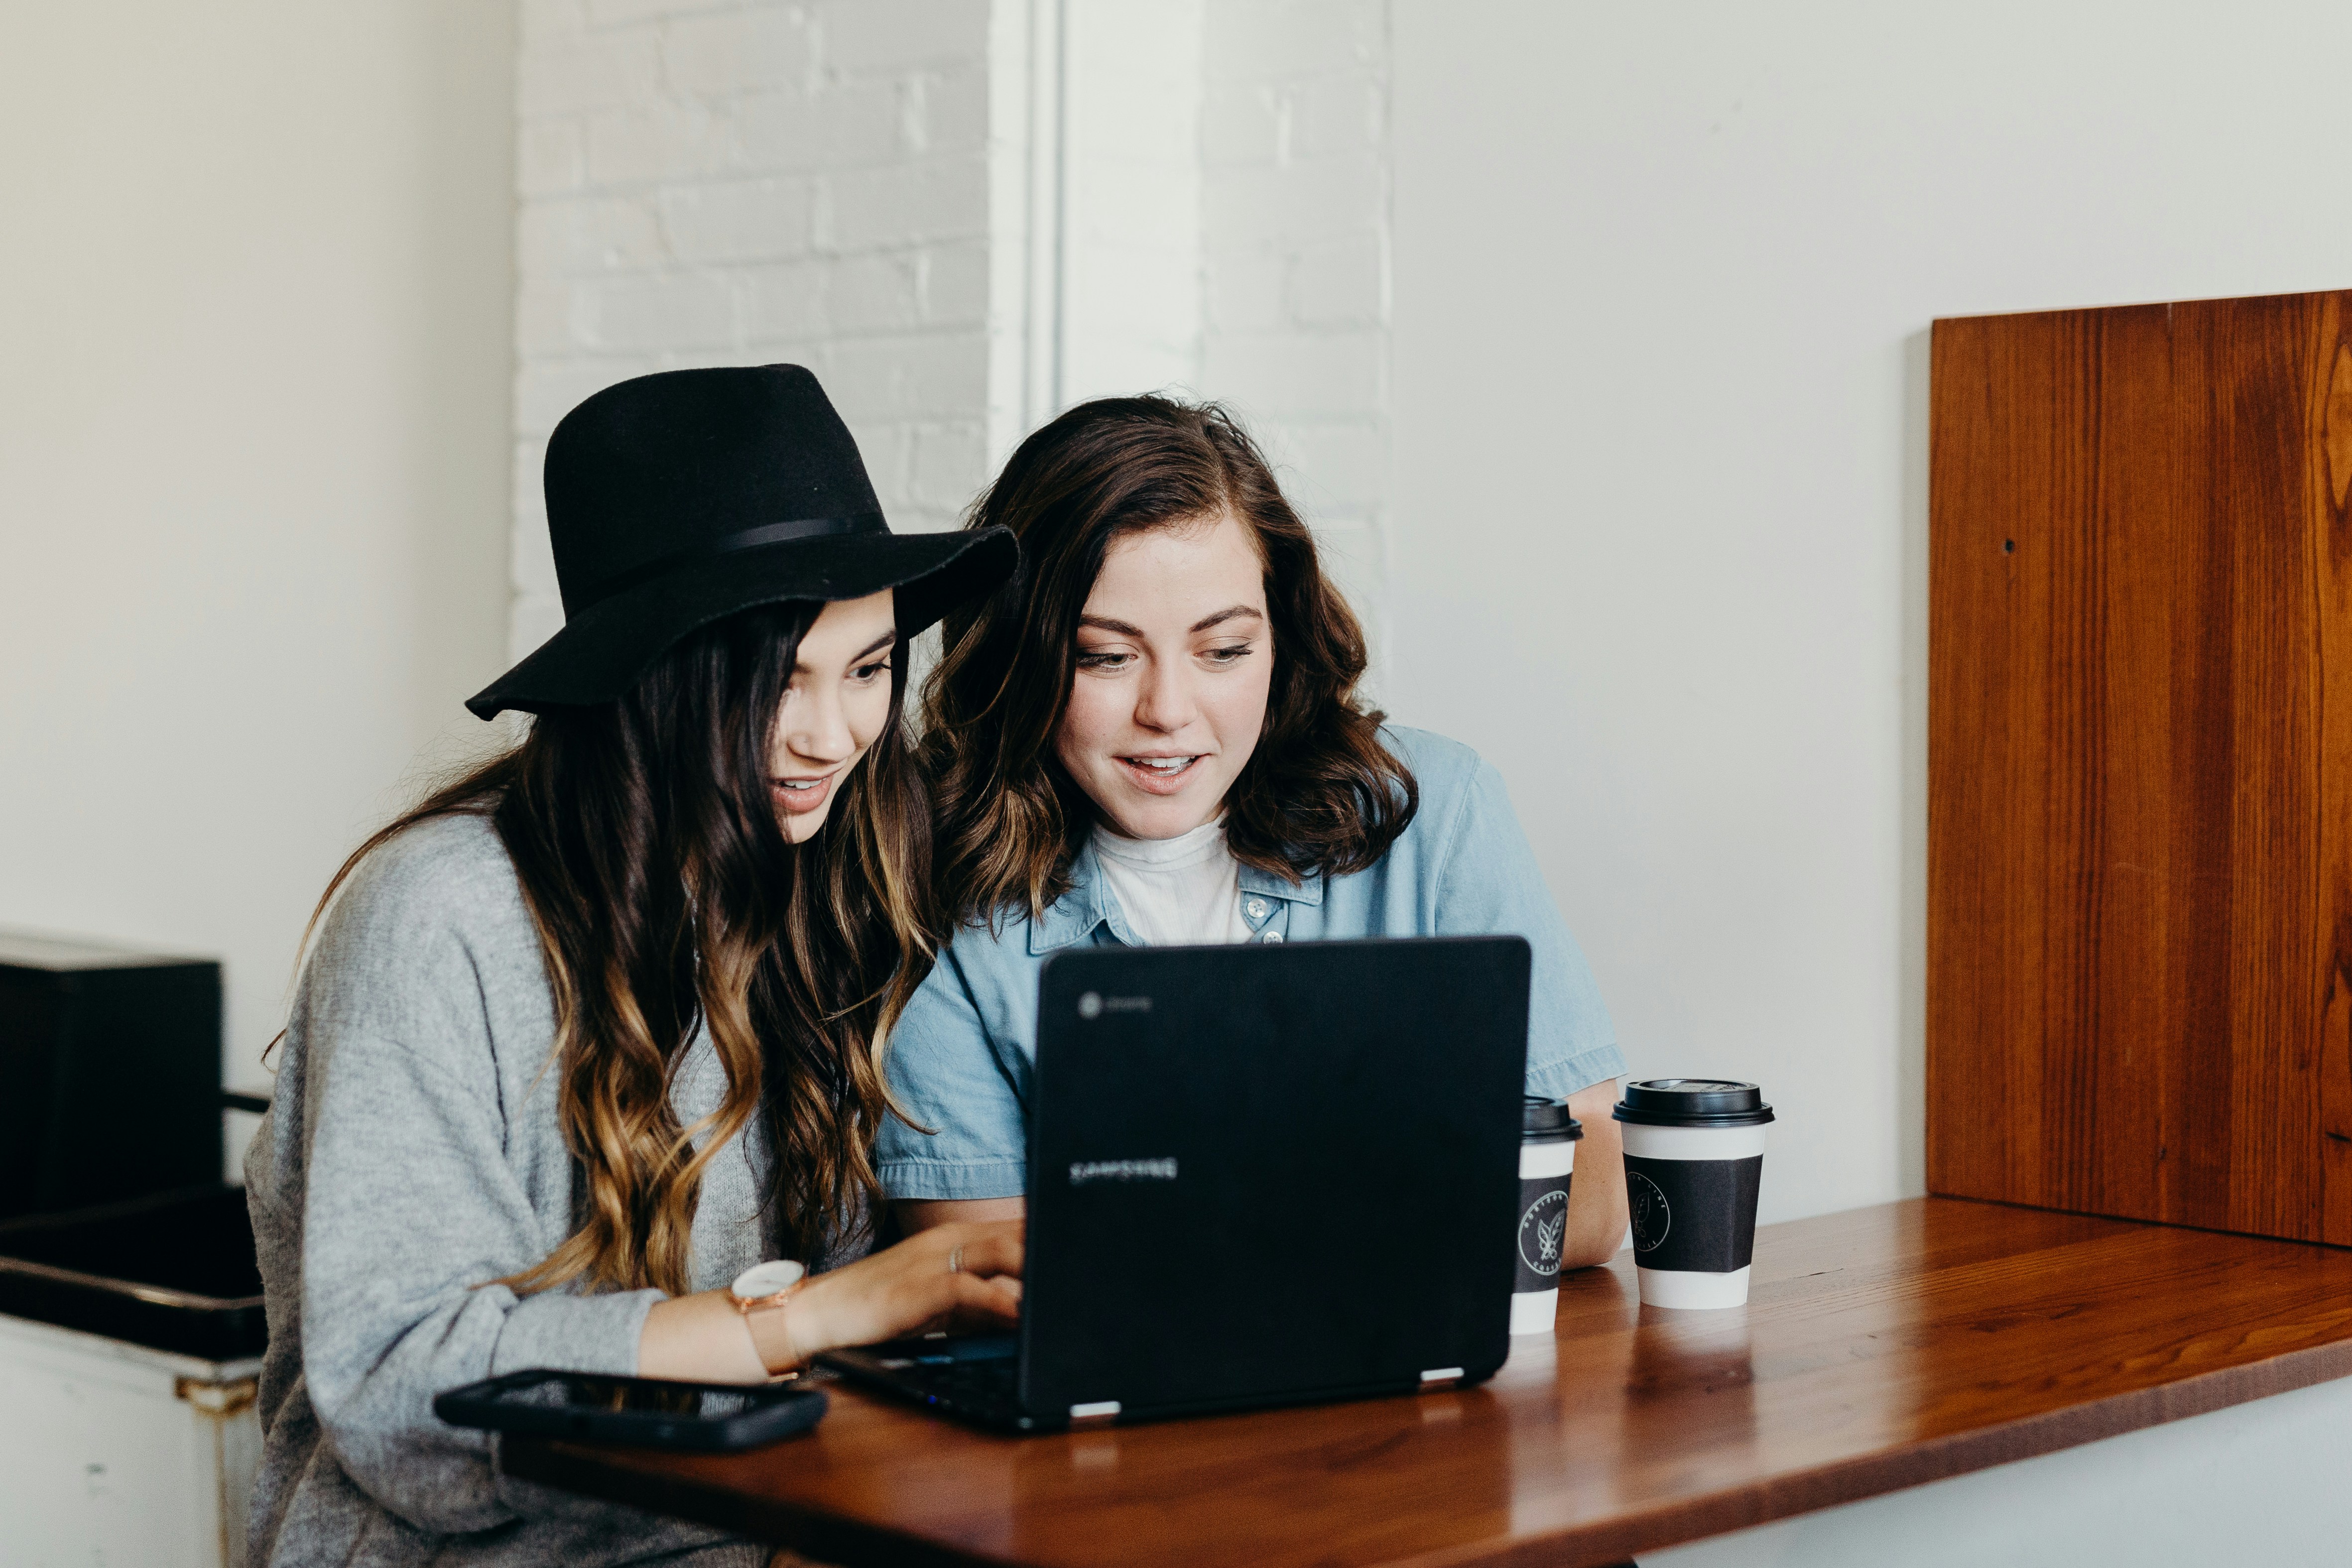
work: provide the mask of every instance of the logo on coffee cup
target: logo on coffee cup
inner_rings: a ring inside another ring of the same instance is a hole
[[[1627,1176],[1633,1244],[1638,1254],[1653,1251],[1665,1239],[1671,1227],[1672,1214],[1664,1194],[1654,1181],[1643,1174],[1628,1171]]]
[[[1568,1198],[1567,1191],[1554,1186],[1537,1199],[1523,1215],[1518,1230],[1518,1246],[1521,1258],[1528,1269],[1546,1277],[1556,1275],[1559,1270]]]
[[[1102,998],[1097,992],[1088,991],[1082,994],[1077,1001],[1077,1010],[1080,1017],[1089,1020],[1098,1017],[1103,1009]]]

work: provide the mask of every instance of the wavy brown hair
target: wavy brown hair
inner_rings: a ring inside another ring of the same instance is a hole
[[[488,816],[513,861],[554,994],[558,1114],[575,1167],[575,1230],[548,1257],[507,1282],[526,1292],[563,1285],[687,1291],[691,1228],[704,1168],[757,1115],[764,1115],[776,1172],[769,1203],[786,1256],[814,1259],[865,1231],[877,1188],[870,1148],[889,1103],[879,1065],[887,1030],[927,969],[929,814],[902,723],[906,644],[894,651],[891,720],[843,785],[820,833],[794,846],[781,828],[769,783],[770,742],[801,640],[823,607],[801,602],[747,611],[690,634],[616,702],[543,712],[520,745],[439,789],[366,841],[338,871],[319,906],[321,913],[368,853],[413,824],[463,812]],[[728,1082],[718,1110],[693,1126],[680,1126],[668,1094],[687,1045],[706,1024]]]
[[[1367,657],[1360,622],[1321,569],[1312,534],[1286,500],[1257,444],[1222,406],[1146,396],[1097,400],[1073,408],[1027,437],[970,512],[967,528],[1008,527],[1020,540],[1024,570],[988,602],[950,614],[943,623],[943,656],[925,684],[923,757],[936,794],[939,904],[952,919],[980,923],[1024,908],[1034,919],[1069,887],[1068,868],[1095,816],[1092,805],[1055,758],[1054,737],[1072,690],[1078,620],[1111,544],[1135,533],[1235,517],[1250,529],[1264,565],[1274,665],[1264,730],[1224,800],[1227,844],[1238,862],[1297,882],[1314,870],[1339,875],[1374,864],[1410,821],[1418,806],[1416,780],[1377,735],[1383,717],[1357,696]]]

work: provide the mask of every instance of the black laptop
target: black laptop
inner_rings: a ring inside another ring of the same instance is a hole
[[[834,1371],[988,1426],[1025,1432],[1469,1385],[1490,1376],[1507,1355],[1530,953],[1517,936],[1065,951],[1043,967],[1030,1134],[1024,1306],[1018,1335],[899,1341],[824,1355]]]

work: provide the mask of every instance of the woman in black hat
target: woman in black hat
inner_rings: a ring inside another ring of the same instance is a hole
[[[266,1448],[251,1519],[250,1563],[480,1563],[761,1562],[757,1548],[625,1510],[562,1500],[501,1475],[484,1435],[443,1425],[430,1412],[436,1392],[526,1366],[736,1382],[761,1380],[832,1345],[885,1339],[953,1312],[1003,1320],[1018,1304],[1019,1228],[972,1224],[871,1252],[872,1143],[891,1105],[879,1066],[882,1040],[929,963],[929,816],[899,723],[909,637],[1009,576],[1016,551],[1004,531],[899,537],[887,530],[851,437],[807,371],[785,366],[672,372],[621,383],[583,402],[554,431],[544,469],[549,520],[567,617],[563,631],[467,705],[485,719],[509,707],[537,716],[521,744],[441,789],[366,841],[334,877],[286,1033],[276,1103],[246,1162],[271,1327],[259,1400]]]

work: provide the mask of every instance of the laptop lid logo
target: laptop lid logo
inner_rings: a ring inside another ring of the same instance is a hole
[[[1073,1162],[1069,1167],[1070,1182],[1074,1186],[1106,1181],[1129,1182],[1141,1181],[1175,1181],[1178,1176],[1178,1160],[1173,1157]]]
[[[1106,1013],[1144,1013],[1151,1010],[1152,1001],[1149,996],[1118,997],[1115,996],[1107,998],[1097,992],[1087,990],[1077,998],[1076,1010],[1082,1019],[1092,1020]]]

